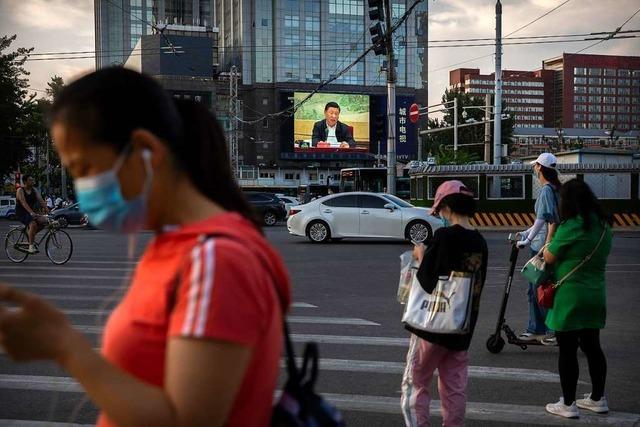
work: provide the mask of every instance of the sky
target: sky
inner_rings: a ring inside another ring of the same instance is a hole
[[[18,39],[11,47],[35,47],[34,53],[95,50],[93,0],[0,0],[0,34],[18,34]],[[571,0],[557,10],[513,36],[570,34],[612,31],[629,18],[640,6],[639,0]],[[427,0],[429,4],[429,40],[480,38],[494,37],[495,15],[495,0]],[[429,48],[429,104],[437,103],[448,84],[448,71],[460,67],[479,68],[482,73],[490,74],[494,68],[493,55],[457,66],[453,64],[493,53],[493,46],[457,48]],[[528,70],[540,69],[542,60],[581,49],[594,42],[583,41],[575,43],[504,46],[503,69]],[[42,92],[52,75],[61,75],[66,82],[94,69],[94,59],[52,61],[29,61],[26,67],[30,72],[30,86]],[[506,35],[561,4],[567,0],[503,0],[503,34]],[[585,52],[595,54],[624,55],[640,55],[640,38],[607,41]],[[623,29],[640,29],[640,12]]]

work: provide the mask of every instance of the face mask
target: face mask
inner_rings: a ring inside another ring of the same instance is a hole
[[[450,222],[443,216],[441,216],[441,220],[443,225],[443,227],[448,227],[450,226]]]
[[[146,173],[146,178],[141,195],[129,200],[125,200],[122,195],[117,174],[128,154],[128,150],[120,155],[113,167],[109,170],[97,175],[75,179],[75,187],[77,198],[80,208],[88,217],[90,222],[100,228],[118,233],[129,234],[137,232],[145,226],[147,207],[147,200],[153,176],[151,165],[151,153],[148,149],[142,152]]]

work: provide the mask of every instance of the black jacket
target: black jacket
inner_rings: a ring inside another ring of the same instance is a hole
[[[328,128],[326,124],[326,120],[322,120],[315,123],[313,128],[312,139],[312,147],[316,147],[319,141],[326,141],[328,134]],[[349,127],[345,124],[339,121],[336,124],[336,137],[339,142],[347,142],[350,148],[356,148],[356,143],[353,137],[349,132]]]
[[[447,276],[453,271],[477,272],[476,280],[473,286],[473,293],[470,328],[468,334],[436,334],[415,329],[405,324],[406,329],[425,340],[454,351],[463,351],[468,349],[475,327],[478,315],[481,294],[486,277],[488,262],[488,251],[486,242],[479,232],[475,230],[468,230],[458,225],[440,228],[435,232],[432,240],[425,252],[423,260],[417,273],[417,277],[422,288],[428,293],[432,293],[436,286],[439,276]]]

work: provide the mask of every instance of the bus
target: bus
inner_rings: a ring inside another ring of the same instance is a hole
[[[308,184],[298,186],[298,198],[300,203],[304,204],[316,198],[322,197],[331,194],[336,193],[340,191],[339,186],[335,185]]]
[[[342,169],[340,175],[340,192],[360,191],[364,191],[380,193],[385,192],[387,185],[387,168],[371,168],[350,168]],[[396,196],[408,200],[410,197],[410,178],[404,177],[396,177]]]

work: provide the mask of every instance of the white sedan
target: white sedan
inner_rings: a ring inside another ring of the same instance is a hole
[[[325,242],[331,239],[338,240],[348,237],[363,238],[381,238],[406,239],[418,242],[423,242],[432,237],[434,231],[442,225],[441,220],[430,215],[429,209],[416,207],[392,195],[381,193],[359,192],[350,192],[326,196],[305,204],[296,206],[291,209],[287,227],[290,234],[300,236],[305,236],[315,243]]]

